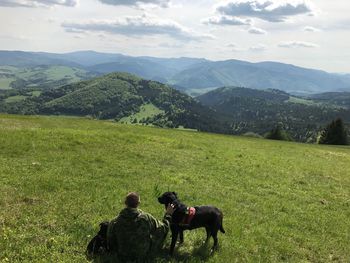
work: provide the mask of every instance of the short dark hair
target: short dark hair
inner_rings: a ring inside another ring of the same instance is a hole
[[[126,206],[132,208],[137,208],[140,202],[140,195],[138,193],[134,192],[130,192],[126,197],[125,202]]]

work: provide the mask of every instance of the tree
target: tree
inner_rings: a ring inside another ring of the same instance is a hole
[[[348,137],[346,129],[343,122],[341,118],[332,121],[321,133],[321,135],[319,139],[319,144],[341,145],[348,145]]]

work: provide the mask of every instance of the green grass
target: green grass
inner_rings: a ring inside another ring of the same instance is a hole
[[[315,105],[318,103],[313,102],[315,101],[300,98],[296,97],[290,96],[289,100],[287,102],[299,104],[310,105]]]
[[[219,234],[220,250],[212,256],[208,256],[208,249],[201,245],[205,237],[205,231],[200,229],[185,233],[185,243],[176,252],[175,259],[190,262],[350,262],[350,147],[339,147],[312,145],[273,141],[242,137],[228,136],[137,126],[75,118],[0,115],[0,262],[85,262],[84,251],[88,242],[97,231],[99,222],[113,218],[123,206],[123,199],[128,191],[138,191],[142,197],[141,208],[161,218],[164,208],[156,202],[156,191],[177,191],[183,202],[189,205],[214,204],[223,210],[226,234]]]
[[[337,109],[345,108],[336,104],[328,103],[317,102],[315,101],[291,96],[286,102],[294,103],[298,104],[302,104],[312,106],[326,106],[332,108],[339,108]]]
[[[0,90],[4,90],[13,89],[10,86],[11,82],[12,82],[16,79],[9,77],[0,77]]]
[[[158,108],[158,107],[151,103],[143,105],[142,105],[139,112],[131,115],[127,117],[122,118],[120,121],[122,123],[131,123],[136,119],[139,121],[145,118],[152,117],[159,114],[164,113],[164,111]]]
[[[35,97],[39,97],[41,95],[42,91],[38,90],[37,90],[30,92],[28,95]]]
[[[39,67],[27,68],[20,71],[15,75],[19,78],[21,78],[27,80],[33,79],[37,79],[37,74],[41,74],[39,75],[44,76],[50,81],[54,81],[63,79],[65,77],[71,78],[72,82],[82,80],[75,75],[79,72],[83,73],[85,71],[65,66],[51,66],[49,67]]]
[[[26,97],[27,99],[27,96],[17,95],[16,96],[12,96],[5,99],[6,104],[7,103],[18,102],[24,100]]]

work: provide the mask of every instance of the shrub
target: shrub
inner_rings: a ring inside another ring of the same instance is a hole
[[[278,125],[277,127],[273,129],[265,135],[266,140],[267,139],[276,140],[293,141],[293,140],[289,134],[285,131]]]

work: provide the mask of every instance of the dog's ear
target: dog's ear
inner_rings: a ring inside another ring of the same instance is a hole
[[[177,193],[176,192],[172,192],[175,197],[178,198],[177,195]]]

